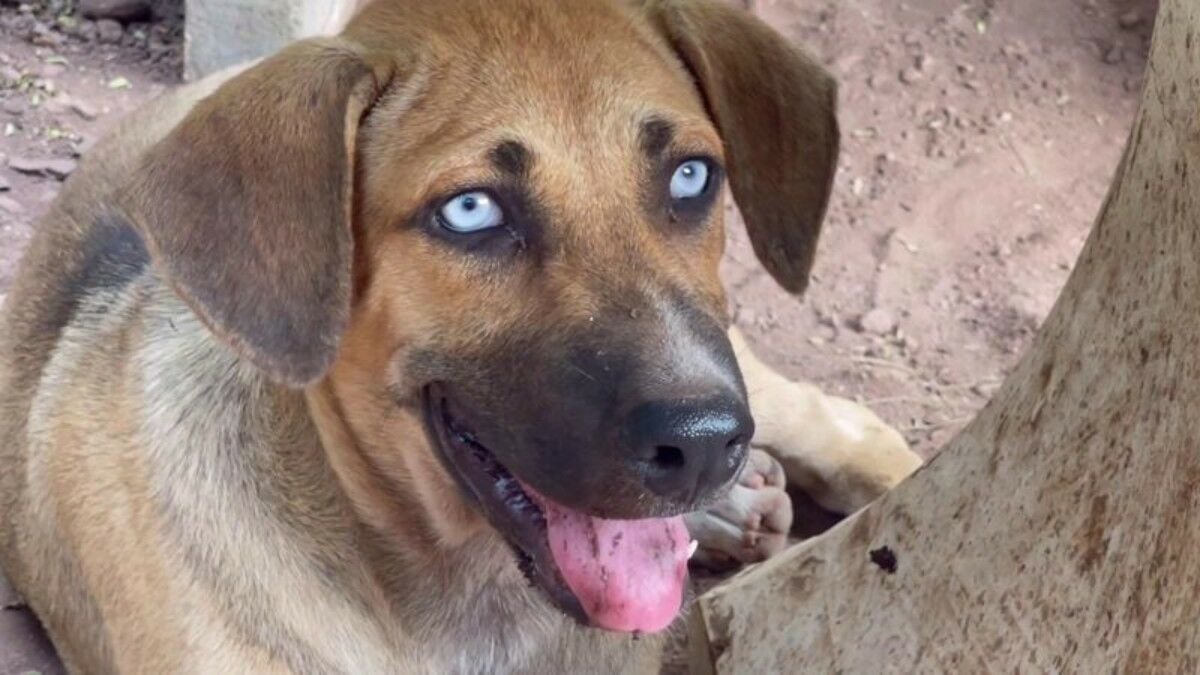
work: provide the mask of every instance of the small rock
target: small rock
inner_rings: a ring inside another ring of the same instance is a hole
[[[1121,63],[1124,59],[1124,50],[1118,45],[1111,48],[1104,54],[1103,59],[1104,63],[1111,65],[1115,65]]]
[[[56,159],[21,157],[10,158],[9,167],[21,173],[50,176],[59,179],[64,179],[76,169],[76,161],[68,159]]]
[[[0,68],[0,79],[1,77],[8,86],[15,86],[22,78],[22,74],[20,70],[10,65],[6,65]]]
[[[94,147],[98,140],[96,136],[81,133],[73,149],[73,153],[78,157],[84,155]]]
[[[1131,10],[1118,17],[1118,23],[1121,29],[1126,30],[1132,30],[1140,26],[1143,21],[1141,14],[1136,10]]]
[[[836,333],[836,331],[841,322],[840,318],[836,312],[827,312],[816,310],[816,316],[818,324],[830,329]]]
[[[899,77],[900,81],[905,84],[913,84],[924,79],[924,74],[918,69],[914,67],[906,68],[900,72]]]
[[[897,326],[897,321],[890,311],[882,308],[875,308],[863,315],[856,324],[862,331],[882,335],[889,333]]]
[[[40,73],[43,78],[55,78],[66,72],[66,66],[59,63],[50,63],[45,65],[40,69]]]
[[[86,120],[94,120],[98,117],[98,113],[95,108],[85,102],[73,99],[68,101],[68,107],[78,116]]]
[[[5,100],[2,106],[5,113],[17,116],[23,115],[25,111],[25,104],[20,98],[14,97]]]
[[[0,192],[8,192],[11,188],[11,184],[7,178],[0,174]]]
[[[999,388],[999,383],[991,382],[981,382],[971,386],[970,391],[977,396],[984,398],[991,398]]]
[[[98,40],[98,27],[94,21],[85,21],[87,20],[79,22],[77,29],[77,35],[85,41],[93,42]]]
[[[83,16],[94,19],[114,20],[124,22],[128,22],[149,17],[152,8],[150,0],[79,0],[78,7]]]
[[[123,34],[123,29],[120,23],[111,19],[101,19],[96,22],[97,38],[100,43],[109,44],[115,44],[121,41]]]
[[[61,32],[67,35],[78,36],[80,21],[75,15],[60,15],[56,20],[56,24]]]
[[[65,37],[61,34],[52,30],[48,27],[42,24],[38,24],[33,29],[29,37],[29,41],[36,46],[49,47],[61,47],[65,42]]]
[[[0,209],[11,215],[18,215],[24,212],[24,207],[15,199],[5,196],[0,196]]]

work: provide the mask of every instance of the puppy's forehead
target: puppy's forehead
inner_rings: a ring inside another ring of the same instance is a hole
[[[390,20],[400,22],[423,62],[422,91],[409,113],[419,116],[424,113],[438,120],[437,136],[449,142],[506,134],[517,138],[535,139],[541,150],[556,151],[604,146],[627,148],[641,143],[648,131],[652,134],[650,146],[695,135],[719,145],[689,74],[663,40],[638,13],[624,3],[610,0],[447,0],[423,4],[383,0],[376,6],[396,6]]]

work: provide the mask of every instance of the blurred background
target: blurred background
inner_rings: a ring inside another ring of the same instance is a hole
[[[813,284],[802,302],[785,296],[758,267],[736,222],[730,229],[731,246],[724,270],[736,317],[765,358],[789,374],[872,406],[928,457],[986,402],[1052,306],[1103,200],[1136,110],[1156,1],[1146,0],[740,0],[746,7],[819,56],[841,82],[842,161]],[[276,44],[280,23],[300,32],[313,30],[313,17],[279,16],[270,0],[129,0],[51,0],[18,4],[5,0],[0,5],[0,289],[4,291],[33,225],[84,152],[124,113],[195,74]],[[321,0],[292,0],[311,7]]]

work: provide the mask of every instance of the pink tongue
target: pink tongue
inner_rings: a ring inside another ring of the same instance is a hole
[[[550,547],[562,577],[581,603],[590,620],[598,627],[614,631],[657,633],[669,626],[679,613],[687,571],[688,548],[691,540],[681,517],[623,521],[591,517],[557,504],[525,486],[545,513]]]

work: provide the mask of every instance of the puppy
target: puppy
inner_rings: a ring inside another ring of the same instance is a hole
[[[778,487],[779,473],[763,455],[744,472],[754,428],[750,403],[728,327],[717,267],[723,248],[723,186],[727,177],[759,257],[782,286],[798,294],[806,282],[836,165],[834,83],[813,61],[751,17],[709,0],[444,0],[378,0],[337,38],[302,41],[259,63],[182,89],[133,116],[85,162],[43,220],[9,294],[0,341],[0,560],[45,624],[70,671],[92,673],[654,672],[663,630],[680,612],[692,539],[683,520],[729,515],[719,503],[739,477],[752,491]],[[798,453],[800,467],[824,478],[832,502],[853,506],[895,484],[910,467],[903,444],[830,460],[823,440]],[[811,405],[794,413],[826,429],[831,412]],[[867,476],[867,490],[843,494],[843,476]],[[761,518],[775,503],[733,529],[779,528]],[[771,415],[794,414],[766,394]]]

